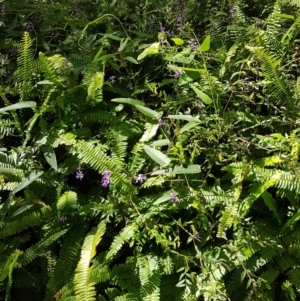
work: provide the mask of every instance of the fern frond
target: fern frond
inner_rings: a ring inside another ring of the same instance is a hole
[[[22,101],[26,100],[28,94],[32,88],[30,83],[32,75],[34,71],[33,60],[33,51],[31,48],[32,42],[31,40],[28,32],[24,32],[19,51],[18,60],[17,59],[18,65],[17,75],[20,88],[20,93]]]
[[[136,232],[138,227],[134,224],[129,224],[115,237],[113,242],[106,256],[106,260],[111,260],[128,240],[132,238],[132,237],[135,233]]]
[[[74,287],[76,300],[81,301],[95,301],[96,292],[95,290],[94,283],[89,282],[90,271],[94,267],[90,267],[91,259],[95,256],[96,252],[96,248],[105,232],[106,226],[104,221],[101,221],[98,226],[91,231],[86,237],[84,243],[82,247],[80,260],[75,271],[74,282]]]
[[[40,253],[46,248],[54,242],[60,237],[66,233],[68,229],[65,229],[58,231],[58,229],[54,229],[37,243],[32,245],[24,252],[20,258],[18,263],[18,267],[22,267],[28,264],[34,260],[37,256],[40,256]]]
[[[263,72],[267,80],[271,81],[270,88],[274,101],[276,101],[277,105],[284,105],[291,109],[294,107],[294,103],[295,101],[289,91],[287,90],[286,85],[283,80],[280,76],[279,68],[281,61],[276,55],[272,54],[265,50],[257,47],[252,47],[248,46],[247,48],[260,60]]]
[[[21,217],[19,216],[12,221],[1,223],[0,224],[0,238],[4,238],[13,235],[31,227],[38,225],[51,218],[53,218],[53,212],[51,206],[47,206],[33,212],[28,213]]]
[[[53,300],[55,294],[68,282],[72,275],[75,269],[77,264],[80,257],[80,253],[82,244],[84,237],[85,232],[85,228],[80,226],[70,230],[66,235],[62,244],[61,251],[58,259],[56,263],[54,271],[47,285],[47,295],[45,300],[48,301]],[[90,282],[95,282],[94,280]]]

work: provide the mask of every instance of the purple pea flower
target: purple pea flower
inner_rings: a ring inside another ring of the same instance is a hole
[[[76,171],[76,176],[75,174],[76,179],[81,180],[84,178],[84,175],[81,169],[82,168],[77,168]]]
[[[159,126],[166,125],[166,121],[160,118],[158,121]]]
[[[177,204],[179,203],[179,199],[178,198],[174,192],[171,192],[169,195],[171,199],[171,201],[172,203]]]
[[[137,178],[136,179],[136,183],[141,183],[142,184],[145,180],[146,182],[146,176],[143,174],[139,174]]]
[[[116,76],[111,76],[109,77],[109,81],[111,84],[115,84],[116,82]]]
[[[184,18],[181,14],[177,19],[178,22],[182,22]]]
[[[110,178],[111,172],[112,171],[106,170],[103,173],[101,182],[101,186],[105,188],[107,188],[111,182],[112,182]]]
[[[178,79],[180,77],[180,73],[177,71],[176,71],[173,76],[174,79]]]
[[[32,30],[32,25],[29,23],[27,23],[25,27],[25,30],[29,32],[33,31]]]

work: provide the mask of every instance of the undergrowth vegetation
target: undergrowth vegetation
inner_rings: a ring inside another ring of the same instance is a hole
[[[299,226],[300,166],[299,162],[300,144],[300,79],[299,58],[300,4],[298,0],[240,0],[224,1],[194,0],[96,1],[13,1],[1,1],[0,6],[0,100],[0,300],[118,301],[201,300],[232,301],[261,300],[300,301],[300,235]]]

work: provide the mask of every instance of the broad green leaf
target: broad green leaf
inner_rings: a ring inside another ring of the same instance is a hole
[[[146,116],[156,119],[159,119],[162,115],[162,113],[161,112],[157,112],[146,107],[138,105],[135,105],[135,106],[140,112]]]
[[[167,139],[161,139],[163,140],[159,140],[152,142],[152,146],[165,146],[170,144],[170,141]]]
[[[50,85],[54,84],[54,83],[48,80],[45,80],[37,82],[37,84],[42,85]]]
[[[171,199],[170,197],[170,193],[172,192],[177,193],[173,190],[170,190],[167,192],[161,197],[154,202],[153,205],[157,205],[167,201]]]
[[[295,18],[295,16],[288,14],[274,14],[275,17],[285,18],[286,19],[290,19],[294,20]]]
[[[212,103],[212,100],[208,95],[201,91],[193,85],[191,85],[191,87],[202,101],[206,104],[208,105]]]
[[[29,185],[43,174],[43,172],[42,171],[38,172],[34,171],[32,173],[19,184],[12,193],[15,194],[18,192],[22,190]]]
[[[144,105],[144,101],[143,103],[142,101],[130,98],[115,98],[111,100],[113,102],[124,103],[136,106],[137,105],[143,106]]]
[[[151,158],[157,163],[162,166],[167,166],[171,161],[166,155],[159,151],[147,145],[144,145],[144,149],[145,151],[148,155]]]
[[[77,196],[76,192],[71,191],[67,191],[60,197],[57,203],[57,210],[60,211],[61,211],[66,208],[72,208],[76,207],[77,203]]]
[[[207,73],[207,70],[203,69],[192,68],[186,67],[172,66],[168,67],[173,70],[178,70],[191,71],[203,73]]]
[[[209,34],[204,40],[202,44],[200,45],[199,49],[201,52],[205,52],[209,50],[210,49],[210,45],[211,39]]]
[[[184,133],[184,132],[189,130],[197,126],[198,125],[200,124],[195,122],[194,122],[190,122],[188,123],[180,129],[180,133]]]
[[[184,41],[182,39],[178,38],[171,38],[171,40],[173,40],[176,45],[180,45],[184,44]]]
[[[128,56],[124,58],[124,59],[129,61],[135,64],[139,64],[139,63],[135,58]]]
[[[168,115],[167,118],[182,120],[188,121],[191,122],[201,123],[201,121],[197,118],[199,117],[193,117],[189,115]]]
[[[159,125],[158,123],[152,124],[154,123],[146,123],[145,126],[145,131],[141,139],[139,140],[142,142],[146,142],[150,140],[150,139],[156,135]]]
[[[158,42],[154,43],[152,45],[145,49],[144,50],[138,57],[137,59],[138,61],[143,59],[147,56],[156,54],[160,51],[159,50],[160,43]]]
[[[118,50],[119,52],[123,51],[127,44],[129,40],[128,36],[123,43],[123,38],[121,41],[122,44],[120,46]]]
[[[175,166],[174,169],[169,169],[159,170],[152,173],[151,172],[152,177],[154,175],[166,175],[185,174],[196,174],[201,172],[201,166],[199,165],[189,165],[187,168],[179,166]]]
[[[44,150],[44,155],[46,160],[53,169],[57,171],[57,162],[56,155],[52,147],[50,145],[45,152]]]
[[[0,113],[13,110],[28,108],[31,108],[36,106],[36,102],[30,101],[26,101],[28,102],[21,102],[11,105],[8,106],[3,108],[0,108]]]

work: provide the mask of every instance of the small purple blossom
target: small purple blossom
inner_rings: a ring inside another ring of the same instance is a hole
[[[235,9],[234,8],[230,6],[229,9],[229,13],[230,15],[235,12]]]
[[[61,215],[58,219],[59,222],[64,222],[64,217],[62,216]]]
[[[178,198],[174,192],[171,192],[169,195],[171,199],[171,201],[172,203],[177,204],[179,203],[179,199]]]
[[[136,179],[136,183],[141,183],[142,184],[145,180],[146,182],[146,176],[143,174],[139,174],[137,178]]]
[[[105,170],[102,175],[103,176],[101,182],[101,186],[105,188],[107,188],[111,182],[112,182],[110,178],[111,172],[112,171],[106,170]]]
[[[182,22],[184,18],[181,14],[177,19],[178,22]]]
[[[160,31],[164,33],[165,31],[165,27],[161,26],[163,27],[160,27]]]
[[[176,71],[173,75],[174,80],[175,79],[178,79],[180,76],[181,75],[180,72]]]
[[[25,27],[25,30],[29,32],[33,31],[32,30],[32,25],[29,23],[27,23]]]
[[[82,168],[77,168],[76,171],[76,177],[75,175],[76,179],[81,180],[84,178],[84,175],[81,169]]]
[[[111,84],[115,84],[116,82],[116,76],[111,76],[109,77],[109,81]]]
[[[166,125],[166,121],[160,118],[158,121],[159,126]]]

